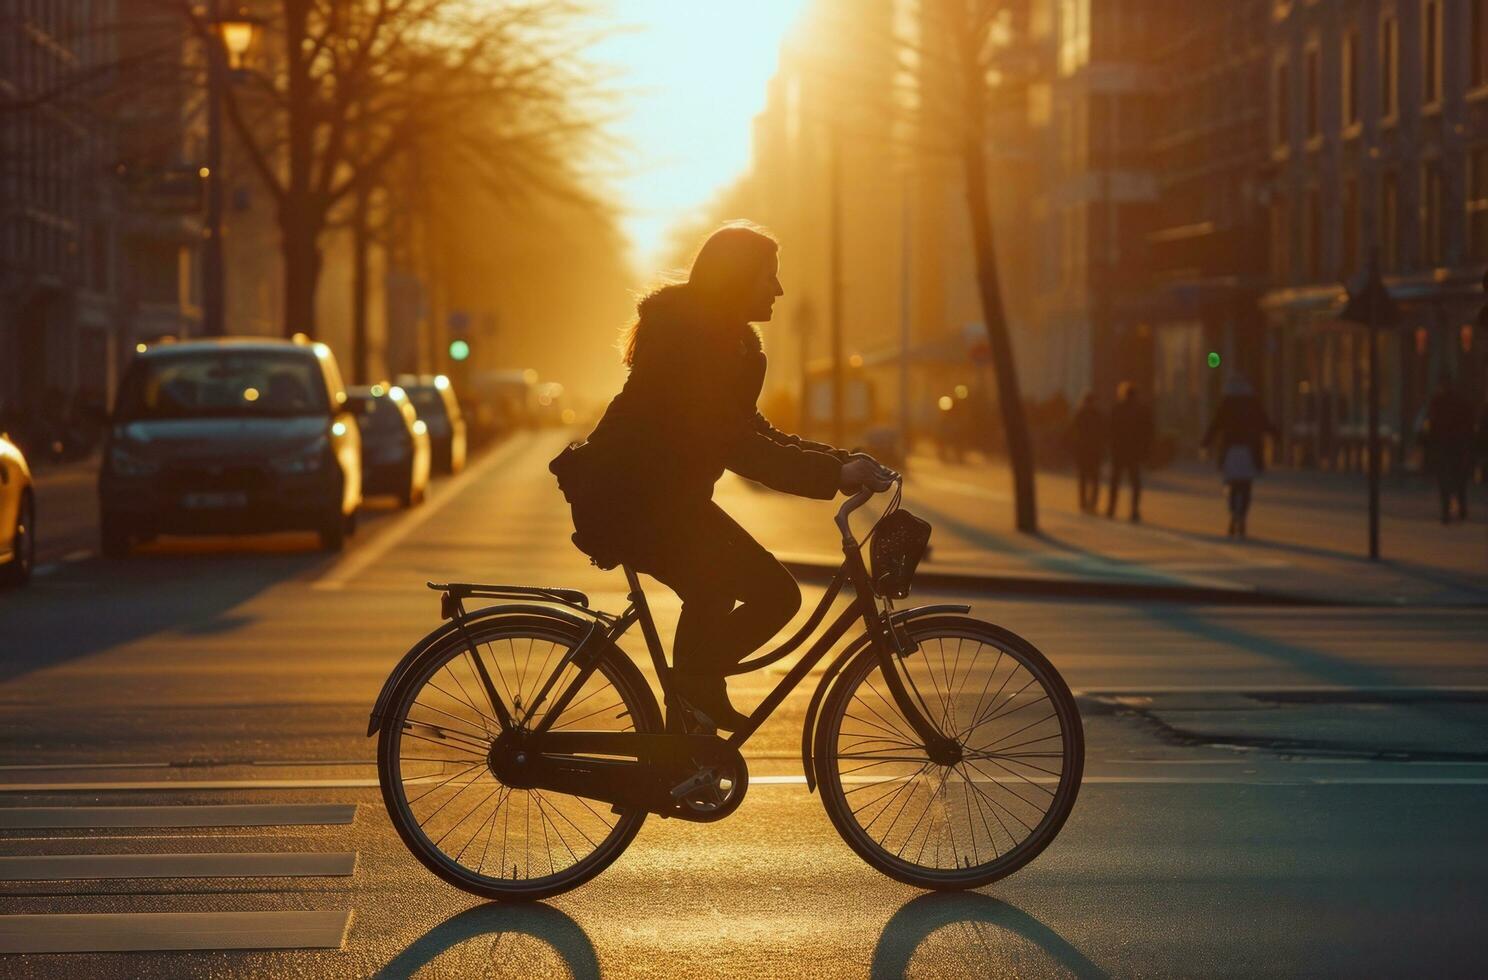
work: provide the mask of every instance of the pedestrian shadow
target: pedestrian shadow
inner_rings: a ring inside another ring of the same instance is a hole
[[[413,942],[374,975],[375,980],[408,980],[452,948],[476,940],[486,943],[485,957],[488,968],[475,975],[506,976],[501,967],[504,962],[513,975],[528,977],[566,975],[577,980],[598,980],[601,974],[597,954],[586,932],[569,915],[541,902],[517,903],[493,902],[469,908],[447,919]]]
[[[875,980],[906,977],[917,953],[933,962],[943,957],[956,964],[955,973],[967,976],[1015,975],[1049,972],[1039,967],[1046,958],[1074,977],[1095,980],[1109,975],[1063,937],[1031,915],[1006,902],[974,892],[925,894],[908,901],[891,917],[880,936],[873,953],[869,976]]]

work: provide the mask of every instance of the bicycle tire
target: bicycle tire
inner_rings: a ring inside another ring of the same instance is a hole
[[[479,690],[467,641],[457,633],[432,648],[411,665],[391,700],[378,745],[379,781],[388,815],[406,846],[425,867],[451,885],[484,898],[523,901],[544,898],[578,887],[603,871],[630,845],[648,814],[641,808],[626,808],[615,813],[606,805],[560,794],[504,787],[478,756],[493,738],[482,737],[479,702],[468,690]],[[517,681],[498,669],[497,645],[504,644],[515,654],[524,643],[530,655],[537,643],[550,643],[549,657],[566,673],[558,649],[571,650],[584,638],[585,628],[554,617],[523,615],[497,618],[470,626],[469,635],[503,696],[531,694],[541,683],[545,670]],[[591,717],[593,707],[579,700],[596,696],[591,684],[607,684],[619,698],[613,718],[630,720],[617,730],[659,733],[663,722],[653,694],[633,662],[617,648],[601,651],[594,674],[555,722],[555,729]],[[435,816],[416,814],[415,805],[461,777],[460,773],[441,781],[446,765],[465,768],[466,782],[438,807],[447,807],[473,783],[482,783],[487,796],[463,820],[493,798],[497,800],[485,821],[476,824],[476,835],[485,830],[485,848],[474,868],[463,862],[464,849],[453,855],[433,836]],[[513,854],[513,876],[506,877],[508,833],[512,810],[506,810],[498,874],[485,873],[498,813],[517,795],[523,793],[527,874]],[[534,800],[545,843],[557,835],[573,861],[558,869],[552,847],[548,849],[549,874],[533,876],[531,816]],[[405,781],[405,732],[410,746],[421,740],[436,747],[417,746],[425,765],[439,764],[439,773],[425,781],[426,773]],[[607,811],[617,818],[597,842],[585,833],[579,821],[604,823]],[[430,715],[447,715],[442,738],[430,738]],[[572,848],[579,841],[565,839],[565,833],[581,835],[590,848],[581,858]],[[426,692],[437,678],[445,681],[432,689],[446,694],[437,706]],[[578,802],[569,815],[557,809],[555,800]],[[469,673],[446,667],[464,658]],[[418,785],[418,795],[410,802],[409,785]],[[434,755],[442,749],[455,754],[455,759]]]
[[[959,890],[983,886],[1015,872],[1037,856],[1054,840],[1075,804],[1083,771],[1084,741],[1078,710],[1067,685],[1042,653],[1021,637],[993,624],[957,615],[914,621],[904,628],[919,648],[900,662],[921,705],[941,728],[956,737],[966,756],[946,767],[930,761],[882,681],[878,654],[869,648],[846,667],[827,696],[815,740],[816,766],[824,808],[842,839],[871,866],[895,880],[929,890]],[[938,805],[942,828],[929,865],[922,861],[932,836],[928,826],[913,859],[904,858],[925,815]],[[940,779],[897,849],[893,832],[922,785]],[[981,726],[1004,718],[1018,752],[987,750],[1005,742],[978,742],[992,735]],[[1048,699],[1050,714],[1030,724],[1015,714]],[[984,650],[998,653],[994,665],[975,665]],[[977,700],[972,704],[966,682],[974,676],[980,684]],[[872,827],[898,807],[879,839]],[[983,861],[979,827],[993,856]],[[960,788],[960,803],[944,791],[949,784]],[[955,838],[961,812],[967,817],[961,840]],[[958,641],[953,666],[945,641]],[[969,658],[964,648],[968,640],[978,645]],[[1008,828],[1009,822],[1023,825],[1026,835]],[[853,793],[865,793],[866,802],[848,799]],[[943,848],[950,850],[950,862],[939,861]],[[1037,683],[1037,696],[1023,694]]]

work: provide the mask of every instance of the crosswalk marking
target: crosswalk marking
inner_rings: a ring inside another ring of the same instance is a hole
[[[344,944],[351,920],[350,909],[318,911],[197,912],[178,913],[26,914],[0,916],[0,953],[62,953],[191,950],[291,949],[296,948],[340,949]]]
[[[265,805],[104,806],[48,807],[0,807],[0,829],[151,827],[233,827],[311,825],[342,825],[354,823],[357,804],[272,804]]]
[[[358,855],[354,852],[324,853],[302,852],[262,852],[258,853],[179,853],[44,855],[0,857],[0,881],[46,881],[148,878],[267,877],[347,877],[355,873]]]

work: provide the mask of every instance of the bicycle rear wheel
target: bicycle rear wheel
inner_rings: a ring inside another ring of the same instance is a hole
[[[827,813],[844,840],[869,864],[892,878],[921,888],[951,890],[978,887],[1009,875],[1037,856],[1054,839],[1074,805],[1083,768],[1084,742],[1078,711],[1066,684],[1045,657],[1027,641],[995,625],[961,617],[939,617],[911,623],[905,628],[919,649],[899,661],[902,677],[927,718],[958,745],[956,756],[933,761],[888,690],[877,655],[869,650],[847,666],[827,698],[817,739],[817,772]]]
[[[623,852],[643,824],[647,812],[629,807],[616,813],[608,804],[552,791],[505,786],[494,776],[489,751],[501,731],[466,641],[457,634],[434,648],[413,666],[395,697],[379,740],[379,775],[387,811],[404,842],[425,866],[455,887],[488,898],[533,900],[569,890],[597,875]],[[547,702],[549,706],[575,677],[578,669],[563,659],[583,638],[583,627],[547,617],[515,616],[474,623],[469,629],[472,644],[512,717],[529,728],[543,721],[543,705],[534,710],[531,703],[552,670],[563,670]],[[613,647],[601,655],[597,667],[550,726],[555,730],[661,732],[662,722],[654,697],[634,663]]]

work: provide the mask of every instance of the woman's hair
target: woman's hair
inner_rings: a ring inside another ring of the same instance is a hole
[[[759,276],[760,270],[778,250],[778,243],[761,227],[743,219],[728,222],[708,236],[694,257],[688,277],[684,283],[663,285],[650,291],[637,305],[642,312],[650,301],[664,291],[683,289],[708,307],[728,309],[742,301]],[[622,339],[623,363],[632,365],[641,321],[639,316],[625,331]]]

